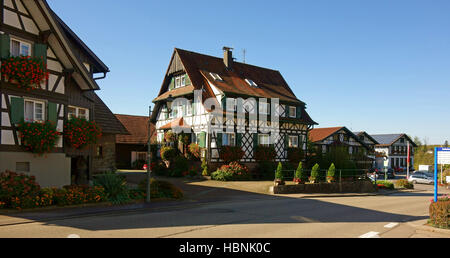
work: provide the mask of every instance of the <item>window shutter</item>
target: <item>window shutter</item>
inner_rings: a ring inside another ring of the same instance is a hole
[[[253,145],[255,151],[258,146],[258,134],[253,134]]]
[[[302,117],[302,108],[298,106],[297,106],[296,110],[297,114],[296,113],[296,118],[298,118],[298,119]]]
[[[202,148],[206,148],[206,132],[203,132],[199,133],[199,146]]]
[[[221,133],[217,133],[216,142],[216,144],[218,148],[222,147],[223,143],[222,142],[223,138],[223,134]]]
[[[9,57],[10,57],[10,36],[7,34],[0,34],[0,57],[1,59],[5,59]]]
[[[236,136],[236,144],[237,146],[241,146],[242,144],[242,135],[241,133],[237,133]]]
[[[171,81],[169,85],[169,90],[173,90],[175,86],[175,83],[174,78],[171,78]]]
[[[288,150],[289,146],[289,136],[287,133],[285,136],[285,150]]]
[[[287,118],[291,117],[290,116],[290,106],[286,105],[286,108],[285,113]]]
[[[225,95],[222,97],[221,105],[222,103],[222,110],[224,111],[228,110],[226,108],[226,101],[227,99]]]
[[[41,58],[45,64],[47,61],[47,45],[45,44],[41,44],[36,43],[34,46],[33,56],[37,58]]]
[[[191,85],[191,81],[188,75],[186,73],[185,76],[185,84],[186,86]]]
[[[22,98],[15,97],[11,97],[11,123],[13,124],[17,124],[23,121],[24,119],[24,99]]]
[[[57,105],[56,103],[48,102],[47,110],[48,114],[48,121],[56,125],[57,123]]]

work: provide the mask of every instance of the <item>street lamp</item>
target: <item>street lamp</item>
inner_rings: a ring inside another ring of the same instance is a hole
[[[151,121],[152,109],[150,105],[149,108],[149,112],[148,131],[148,142],[147,165],[147,183],[146,198],[146,202],[149,203],[151,202],[151,196],[150,198],[151,190],[150,188],[151,184],[151,139]]]
[[[167,110],[168,108],[168,113],[171,113],[172,109],[172,106],[174,99],[171,94],[170,96],[169,94],[169,96],[166,100]]]

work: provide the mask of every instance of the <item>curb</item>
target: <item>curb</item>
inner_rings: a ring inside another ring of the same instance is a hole
[[[415,230],[421,230],[436,233],[445,234],[450,236],[450,229],[443,229],[434,227],[427,225],[426,224],[428,220],[425,219],[420,221],[420,225],[415,224],[415,223],[408,222],[407,224],[415,228],[417,229]]]

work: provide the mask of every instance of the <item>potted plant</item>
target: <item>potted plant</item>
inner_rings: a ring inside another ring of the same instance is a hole
[[[309,179],[311,183],[317,183],[319,182],[319,178],[320,168],[319,164],[315,164],[312,169],[311,172],[311,177]]]
[[[334,164],[333,162],[327,172],[327,182],[330,183],[335,182],[335,175],[336,169]]]
[[[280,161],[276,170],[275,177],[274,185],[277,186],[281,185],[285,185],[285,183],[283,179],[282,164]]]

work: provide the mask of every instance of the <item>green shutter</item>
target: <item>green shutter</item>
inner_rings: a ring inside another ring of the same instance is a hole
[[[11,123],[13,124],[17,124],[23,121],[24,119],[24,100],[23,98],[11,97]]]
[[[216,144],[218,148],[222,147],[223,134],[221,133],[217,133],[216,142]]]
[[[289,136],[287,133],[285,136],[285,149],[286,151],[289,147]]]
[[[302,110],[302,108],[298,106],[297,106],[296,110],[297,112],[296,117],[297,119],[301,118]]]
[[[227,99],[225,95],[222,97],[222,102],[221,100],[222,104],[222,110],[224,111],[228,110],[226,108],[226,103]]]
[[[7,34],[0,34],[0,57],[1,59],[5,59],[9,57],[10,57],[10,36]]]
[[[198,142],[199,140],[199,146],[202,148],[206,148],[206,132],[203,132],[199,133]]]
[[[171,81],[169,85],[169,90],[173,90],[175,87],[175,83],[174,78],[171,78]]]
[[[34,46],[33,56],[37,58],[41,58],[44,62],[45,64],[47,61],[47,45],[45,44],[41,44],[36,43]]]
[[[286,106],[285,114],[286,112],[286,117],[289,118],[290,116],[290,106],[286,105],[285,108]]]
[[[258,134],[253,134],[253,145],[255,151],[258,146]]]
[[[186,73],[185,78],[185,85],[187,86],[191,85],[191,81],[188,75]]]
[[[241,146],[242,144],[242,135],[241,133],[237,133],[236,136],[236,144],[237,146]]]
[[[48,102],[47,111],[48,109],[48,121],[49,121],[56,125],[57,121],[57,105],[56,103]]]

